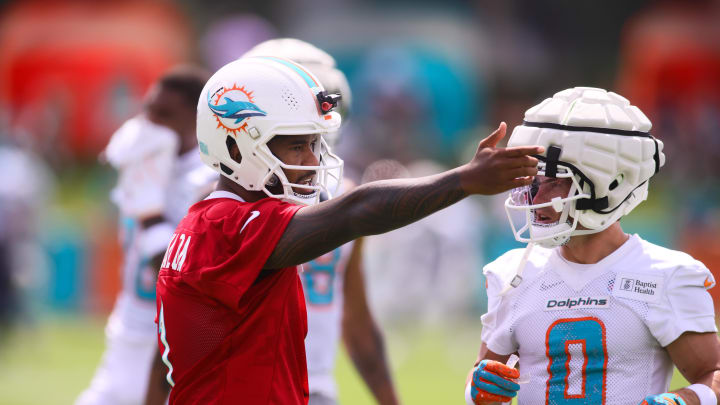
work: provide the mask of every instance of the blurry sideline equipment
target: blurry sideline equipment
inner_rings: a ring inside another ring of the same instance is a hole
[[[150,2],[133,0],[86,3],[37,1],[29,0],[10,4],[3,9],[2,22],[3,34],[0,38],[0,103],[9,116],[11,126],[19,130],[11,133],[26,143],[29,139],[50,161],[68,164],[84,161],[93,161],[105,146],[109,135],[133,113],[132,108],[139,103],[148,87],[171,66],[188,58],[191,47],[190,24],[174,2]]]

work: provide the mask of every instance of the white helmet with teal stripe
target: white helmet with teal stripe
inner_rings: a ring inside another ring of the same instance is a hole
[[[342,176],[343,161],[332,153],[321,136],[338,130],[341,123],[340,115],[333,110],[340,98],[336,95],[327,93],[315,76],[302,66],[288,60],[276,57],[247,57],[229,63],[216,72],[205,85],[198,104],[197,135],[202,159],[207,165],[246,189],[253,191],[263,191],[269,196],[295,203],[310,205],[318,202],[320,192],[324,191],[331,195],[335,191],[326,189],[329,184],[338,185]],[[294,166],[285,164],[272,154],[267,144],[273,137],[283,135],[321,134],[320,141],[316,149],[319,166]],[[315,191],[309,195],[294,192],[292,187],[309,188],[305,185],[290,183],[282,170],[314,170],[317,174],[311,188]],[[240,151],[240,159],[235,160],[230,157],[230,149],[235,143]],[[269,190],[279,182],[282,186],[282,193],[274,193]]]
[[[352,94],[348,81],[344,73],[338,69],[334,58],[327,52],[307,42],[294,38],[277,38],[268,40],[257,45],[243,55],[243,57],[256,56],[275,56],[289,59],[304,66],[317,77],[328,92],[340,94],[342,98],[335,110],[342,115],[342,119],[346,122],[351,109]],[[333,133],[329,133],[326,139],[332,148],[338,141],[340,136],[340,131]]]

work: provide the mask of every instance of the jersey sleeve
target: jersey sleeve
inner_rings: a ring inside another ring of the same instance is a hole
[[[229,212],[216,212],[211,209],[207,211],[205,221],[210,224],[202,234],[187,235],[190,237],[197,237],[199,243],[192,243],[189,252],[183,256],[188,260],[187,270],[183,269],[183,279],[201,292],[218,300],[229,307],[236,307],[243,295],[261,274],[264,266],[291,219],[300,207],[271,198],[267,198],[255,203],[245,204],[223,203],[219,204],[233,204],[234,208]],[[216,211],[228,210],[219,206]],[[281,269],[269,271],[285,271]]]
[[[483,328],[481,334],[482,341],[486,344],[489,350],[497,354],[504,355],[513,353],[517,351],[518,345],[514,336],[511,331],[511,306],[508,300],[512,299],[512,294],[501,296],[500,294],[506,284],[509,274],[508,270],[513,262],[512,257],[514,257],[516,252],[510,251],[493,262],[486,265],[483,271],[487,280],[488,312],[481,317]]]
[[[178,136],[170,129],[153,123],[139,116],[129,120],[119,129],[114,133],[109,144],[103,153],[107,160],[118,172],[118,183],[111,193],[111,198],[125,216],[139,218],[162,214],[167,202],[167,186],[172,176],[172,172],[179,145]]]
[[[659,302],[650,306],[648,316],[648,327],[654,336],[663,347],[667,346],[685,332],[717,332],[713,302],[711,297],[707,290],[716,284],[711,273],[701,262],[694,260],[685,264],[679,265],[672,271],[667,279],[663,297]]]

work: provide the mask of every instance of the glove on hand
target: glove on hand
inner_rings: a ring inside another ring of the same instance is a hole
[[[685,401],[678,395],[674,393],[665,393],[661,394],[648,396],[639,405],[687,405]]]
[[[474,370],[472,375],[472,379],[466,391],[466,399],[469,404],[479,405],[491,402],[509,402],[516,396],[520,386],[513,379],[519,378],[519,370],[509,367],[499,362],[490,360],[482,360]]]

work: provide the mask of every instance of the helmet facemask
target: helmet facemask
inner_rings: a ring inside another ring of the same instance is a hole
[[[567,243],[577,228],[579,216],[576,207],[576,200],[590,198],[590,194],[582,193],[582,185],[578,182],[577,177],[571,168],[558,163],[555,173],[546,173],[546,162],[540,161],[538,165],[538,174],[531,185],[513,189],[505,202],[506,212],[515,237],[519,241],[526,243],[534,242],[544,247],[560,246]],[[541,202],[537,200],[540,187],[552,187],[549,183],[567,178],[570,183],[568,191],[565,195],[551,195],[550,200]],[[548,222],[543,221],[543,212],[547,213],[549,208],[560,215],[556,221]]]
[[[336,155],[332,153],[323,136],[319,135],[312,151],[319,164],[311,166],[285,164],[271,152],[266,142],[258,145],[256,154],[265,164],[268,168],[267,174],[262,181],[263,186],[262,190],[270,197],[277,198],[290,202],[306,205],[312,205],[318,203],[320,194],[324,193],[330,196],[336,195],[342,179],[343,161]],[[288,178],[285,170],[315,172],[309,184],[292,183]],[[278,134],[274,136],[284,136],[292,134]],[[299,192],[298,189],[309,192]]]

